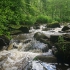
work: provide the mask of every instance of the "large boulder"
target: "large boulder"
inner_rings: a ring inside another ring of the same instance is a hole
[[[51,23],[53,24],[48,24],[47,27],[49,28],[53,28],[60,27],[60,24],[58,23]]]
[[[52,45],[50,41],[48,40],[50,39],[42,39],[39,41],[45,44],[48,44],[48,48],[51,49],[52,47]]]
[[[50,41],[54,43],[57,42],[58,42],[59,35],[51,35],[50,37]]]
[[[56,57],[52,56],[48,56],[41,55],[37,56],[33,59],[36,60],[40,60],[44,62],[51,63],[56,63],[57,62]]]
[[[70,29],[68,26],[64,26],[62,29],[62,31],[65,31]]]
[[[49,38],[44,34],[40,32],[36,32],[38,33],[35,33],[34,38],[39,41],[45,44],[48,44],[48,48],[53,48],[51,47],[52,45],[50,43]]]
[[[29,31],[28,27],[20,27],[18,30],[22,31],[24,33],[29,33]]]
[[[38,32],[34,34],[34,38],[39,41],[41,41],[43,39],[49,39],[47,36],[40,32]]]
[[[5,36],[4,35],[0,35],[0,50],[3,50],[4,47],[9,45],[10,40]],[[4,48],[7,49],[7,48],[8,47]]]

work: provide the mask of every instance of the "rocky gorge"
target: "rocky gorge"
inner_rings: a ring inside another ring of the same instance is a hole
[[[0,51],[1,49],[0,54],[0,70],[70,70],[69,63],[65,62],[63,63],[66,65],[62,65],[62,62],[60,58],[63,58],[59,56],[58,59],[55,55],[56,51],[57,53],[58,48],[56,48],[56,45],[58,44],[54,44],[58,42],[59,35],[60,36],[62,36],[65,40],[67,43],[68,45],[70,42],[69,43],[70,39],[70,30],[69,32],[70,27],[63,26],[59,26],[58,24],[58,26],[53,28],[54,27],[50,27],[44,24],[45,25],[39,25],[38,27],[34,26],[35,27],[30,27],[30,30],[27,30],[26,29],[27,29],[25,26],[25,29],[23,28],[24,27],[18,28],[23,31],[22,33],[12,34],[12,39],[9,41],[6,37],[2,36],[4,37],[0,37]],[[27,31],[26,32],[24,31],[26,30]],[[70,61],[69,59],[68,61]]]

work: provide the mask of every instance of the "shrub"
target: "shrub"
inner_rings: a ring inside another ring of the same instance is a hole
[[[23,21],[23,24],[28,25],[33,25],[35,23],[36,19],[36,18],[31,15],[26,15]]]
[[[59,17],[55,17],[54,20],[58,22],[61,22],[61,19]]]
[[[47,23],[52,22],[52,21],[51,17],[47,16],[41,15],[37,17],[36,23]]]
[[[62,21],[66,22],[70,22],[70,18],[67,16],[66,16],[62,18]]]

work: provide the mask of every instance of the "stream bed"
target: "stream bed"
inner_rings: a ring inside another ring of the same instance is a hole
[[[53,54],[52,53],[52,49],[50,49],[48,48],[48,44],[46,44],[36,40],[34,37],[34,34],[38,32],[42,33],[48,37],[49,39],[50,35],[61,35],[66,33],[59,33],[58,31],[62,30],[60,29],[62,28],[57,28],[47,31],[42,31],[42,28],[45,26],[41,25],[40,28],[41,29],[33,29],[33,27],[31,28],[30,33],[26,34],[22,34],[14,35],[12,37],[12,41],[11,39],[10,44],[8,50],[4,50],[0,52],[0,70],[70,70],[70,67],[67,65],[62,66],[60,63],[58,66],[57,61]],[[36,59],[36,56],[40,56],[39,58],[42,60]]]

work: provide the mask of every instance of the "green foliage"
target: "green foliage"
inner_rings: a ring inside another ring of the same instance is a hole
[[[65,53],[70,52],[70,45],[69,47],[70,43],[70,42],[65,41],[63,37],[61,35],[58,40],[58,47],[59,51],[61,51]]]
[[[62,21],[66,22],[70,22],[70,17],[65,16],[65,17],[62,18]]]
[[[33,25],[35,23],[36,19],[36,18],[31,15],[26,15],[25,19],[24,20],[24,24],[27,25]]]
[[[37,17],[36,23],[48,23],[52,21],[51,17],[42,15],[41,15]]]
[[[64,61],[68,62],[67,58],[68,60],[70,57],[70,42],[64,40],[62,36],[60,36],[58,42],[59,43],[56,43],[57,50],[58,50],[56,54],[56,55],[59,56],[61,56],[62,54],[64,62],[66,62]],[[61,54],[59,55],[57,55],[57,54]]]
[[[55,17],[54,19],[55,21],[53,22],[61,22],[61,19],[59,17]]]
[[[0,0],[0,8],[1,6],[0,11],[0,33],[1,35],[4,34],[8,36],[10,35],[10,32],[8,32],[8,26],[13,25],[14,25],[17,24],[15,25],[19,24],[19,20],[20,21],[22,17],[21,13],[22,15],[22,6],[23,6],[21,1],[19,0]]]
[[[53,0],[44,0],[46,1],[40,0],[0,0],[0,34],[3,34],[6,29],[6,32],[10,32],[8,30],[9,28],[8,27],[15,25],[33,25],[35,23],[50,23],[54,20],[60,22],[64,22],[62,21],[66,22],[70,22],[70,0],[57,0],[59,1]]]

